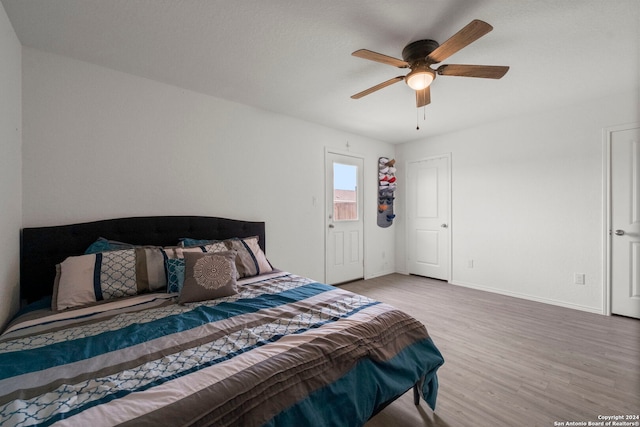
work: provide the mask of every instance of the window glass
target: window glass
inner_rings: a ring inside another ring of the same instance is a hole
[[[357,182],[358,170],[357,166],[333,163],[333,180],[334,184],[333,195],[333,217],[334,221],[358,220],[358,211]]]

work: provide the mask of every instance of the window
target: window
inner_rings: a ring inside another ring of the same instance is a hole
[[[337,163],[333,163],[333,181],[334,185],[333,194],[333,221],[339,221],[358,220],[358,209],[357,182],[358,170],[357,166]]]

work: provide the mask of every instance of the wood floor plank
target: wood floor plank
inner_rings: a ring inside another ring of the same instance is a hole
[[[440,387],[436,411],[431,411],[423,401],[419,407],[413,405],[411,392],[404,395],[367,423],[366,427],[395,426],[399,427],[508,426],[554,426],[555,422],[580,421],[599,421],[598,415],[640,415],[640,320],[616,316],[609,317],[452,285],[445,282],[414,276],[393,274],[378,278],[345,284],[344,288],[393,305],[411,314],[425,324],[446,361],[439,371]]]

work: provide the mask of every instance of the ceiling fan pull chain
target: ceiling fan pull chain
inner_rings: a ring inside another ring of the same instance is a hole
[[[419,130],[419,108],[417,108],[416,111],[416,130]],[[423,106],[423,121],[426,121],[426,106]]]

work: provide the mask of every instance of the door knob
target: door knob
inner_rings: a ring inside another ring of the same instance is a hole
[[[334,224],[329,224],[328,227],[330,228],[334,228],[335,227]]]
[[[615,230],[615,235],[620,236],[622,236],[626,233],[622,230],[618,229],[619,230]]]
[[[448,225],[446,224],[441,224],[441,227],[444,228],[448,228]]]

